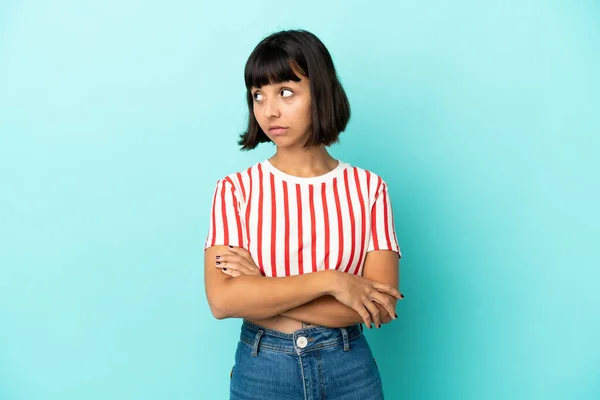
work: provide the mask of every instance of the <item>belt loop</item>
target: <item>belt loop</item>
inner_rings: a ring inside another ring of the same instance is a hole
[[[340,328],[343,338],[344,347],[343,349],[344,351],[348,351],[350,350],[348,336],[347,328],[343,327],[341,328]]]
[[[258,329],[257,335],[256,333],[255,340],[253,346],[252,352],[252,356],[257,356],[260,339],[264,332],[265,331],[259,330]]]

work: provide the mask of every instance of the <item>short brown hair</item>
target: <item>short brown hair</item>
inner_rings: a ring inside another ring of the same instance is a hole
[[[300,81],[294,69],[310,79],[312,126],[312,133],[304,146],[308,147],[323,144],[327,146],[339,141],[339,134],[344,131],[350,118],[350,106],[345,92],[337,76],[331,56],[324,44],[313,34],[304,30],[286,30],[277,32],[263,39],[254,49],[246,62],[244,74],[249,114],[247,130],[241,134],[238,143],[243,151],[253,149],[260,143],[271,141],[258,124],[253,112],[253,97],[251,91],[252,87],[259,88],[264,85],[292,81]]]

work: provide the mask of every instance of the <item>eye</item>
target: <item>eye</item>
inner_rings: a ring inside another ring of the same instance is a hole
[[[287,98],[291,97],[294,93],[289,89],[281,89],[282,97]],[[259,96],[263,96],[258,92],[256,92],[252,94],[253,99],[256,101],[261,101],[261,98],[257,97]],[[283,94],[286,92],[290,92],[289,93],[288,95]]]

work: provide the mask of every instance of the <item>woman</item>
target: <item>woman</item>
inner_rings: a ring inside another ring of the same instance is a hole
[[[210,227],[205,246],[205,284],[208,301],[215,318],[243,318],[230,384],[230,399],[382,399],[383,391],[379,371],[362,329],[361,321],[370,328],[373,321],[377,327],[396,318],[396,300],[404,297],[397,290],[401,254],[394,228],[392,211],[386,183],[377,175],[332,157],[325,147],[337,142],[350,117],[350,109],[346,95],[339,81],[329,52],[316,36],[304,30],[289,30],[275,33],[262,40],[250,55],[245,68],[249,123],[239,142],[243,150],[254,149],[260,142],[272,142],[276,147],[275,155],[242,171],[233,173],[218,181],[214,194]]]

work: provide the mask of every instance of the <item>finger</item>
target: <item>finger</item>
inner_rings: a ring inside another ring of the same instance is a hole
[[[258,270],[257,269],[254,265],[250,263],[244,258],[238,255],[234,254],[228,254],[230,255],[225,255],[219,256],[218,260],[225,263],[234,263],[239,265],[247,269],[247,273],[255,272]]]
[[[363,303],[359,303],[359,305],[353,309],[361,316],[365,324],[368,328],[371,328],[371,316],[369,312],[366,309]]]
[[[257,271],[252,270],[248,268],[243,264],[237,261],[220,261],[219,263],[221,267],[228,268],[235,270],[239,272],[244,275],[257,275]]]
[[[257,265],[254,259],[249,251],[242,247],[228,247],[231,252],[236,254],[244,260],[248,268],[256,272],[261,275],[264,273],[261,270]]]
[[[229,251],[240,256],[244,258],[248,261],[254,263],[254,262],[251,255],[245,248],[239,247],[229,246]]]
[[[258,267],[251,256],[249,262],[248,259],[242,255],[231,253],[232,254],[220,256],[227,261],[230,259],[247,268],[248,268],[249,274],[258,275],[263,275],[262,271]],[[245,251],[247,250],[242,250]]]
[[[381,292],[387,293],[388,294],[399,299],[403,298],[403,297],[397,289],[392,286],[388,284],[381,283],[375,282],[373,285],[374,288]]]
[[[372,321],[373,320],[376,327],[379,328],[381,327],[381,319],[380,312],[376,305],[368,298],[365,297],[364,302],[365,307],[369,312],[371,316]]]
[[[231,269],[224,268],[220,270],[225,274],[233,277],[237,277],[242,275],[244,275],[239,272]]]
[[[246,261],[247,267],[254,272],[259,275],[263,275],[263,273],[254,260],[250,252],[243,247],[239,247],[229,246],[229,251],[239,256]]]
[[[226,268],[228,267],[232,269],[239,270],[244,266],[240,264],[239,259],[237,256],[232,256],[220,255],[222,256],[217,256],[216,259],[215,265],[220,268]]]
[[[229,262],[217,261],[215,266],[218,268],[232,270],[239,271],[237,272],[244,273],[247,269],[237,263],[233,262]]]
[[[392,319],[397,319],[397,315],[395,310],[395,306],[391,296],[381,292],[376,291],[370,295],[372,300],[382,305],[386,310]]]

